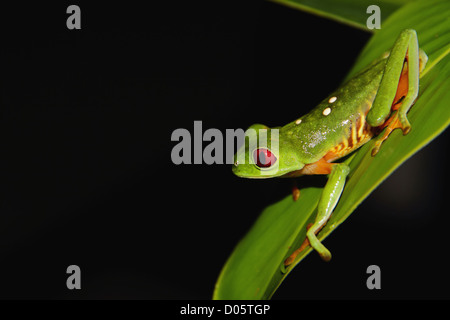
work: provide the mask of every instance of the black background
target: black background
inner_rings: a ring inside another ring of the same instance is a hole
[[[232,1],[172,2],[143,5],[139,2],[81,4],[82,30],[67,30],[67,4],[1,6],[2,66],[1,70],[0,139],[2,154],[0,228],[0,298],[127,299],[210,299],[221,268],[240,238],[244,236],[263,208],[289,194],[292,182],[286,180],[252,181],[232,176],[230,165],[174,165],[171,160],[171,133],[178,128],[187,128],[192,134],[194,120],[203,121],[203,129],[245,128],[256,122],[274,126],[290,122],[309,110],[339,85],[369,37],[369,33],[275,4],[261,1]],[[323,263],[316,254],[311,254],[293,271],[275,294],[274,299],[320,298],[449,298],[449,286],[446,231],[448,223],[446,153],[449,136],[446,132],[402,166],[368,198],[325,242],[333,254],[331,263]],[[66,288],[66,268],[72,264],[80,265],[82,272],[82,289],[71,291]],[[366,268],[373,263],[381,267],[382,290],[371,291],[366,288]]]

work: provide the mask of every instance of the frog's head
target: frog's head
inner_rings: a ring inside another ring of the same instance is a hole
[[[245,142],[235,155],[233,169],[233,173],[240,177],[249,178],[264,178],[279,177],[291,172],[302,169],[304,165],[299,159],[295,152],[295,148],[291,145],[290,141],[280,134],[280,130],[276,128],[271,129],[264,125],[256,124],[248,128],[245,134]]]

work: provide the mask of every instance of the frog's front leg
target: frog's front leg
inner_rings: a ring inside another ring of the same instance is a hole
[[[401,128],[405,135],[409,132],[411,127],[406,115],[418,96],[419,88],[419,77],[420,73],[424,68],[428,59],[424,51],[419,50],[416,30],[408,29],[401,33],[394,44],[386,63],[385,70],[376,96],[372,106],[367,116],[367,122],[373,127],[387,128],[384,132],[377,140],[372,151],[372,155],[375,155],[379,150],[382,144],[394,129]]]
[[[327,248],[319,241],[316,235],[329,219],[339,199],[344,187],[346,178],[350,171],[350,169],[345,163],[327,163],[331,171],[329,178],[322,192],[318,205],[318,212],[314,224],[308,228],[306,235],[309,243],[319,254],[323,260],[328,261],[331,259],[331,254]],[[303,245],[287,258],[284,263],[286,266],[291,264],[299,253],[304,249],[305,245]]]

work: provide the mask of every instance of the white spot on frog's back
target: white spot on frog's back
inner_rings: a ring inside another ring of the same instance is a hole
[[[296,125],[299,125],[302,121],[302,119],[297,119],[295,122]]]
[[[323,110],[322,114],[325,116],[327,116],[331,113],[331,109],[332,108],[328,107],[327,108]]]
[[[334,96],[330,98],[328,102],[330,103],[334,103],[337,99],[337,98],[338,97]]]

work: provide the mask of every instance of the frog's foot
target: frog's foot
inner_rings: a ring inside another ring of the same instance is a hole
[[[315,234],[316,234],[320,231],[323,226],[316,230],[312,233],[311,228],[314,224],[308,224],[307,229],[307,236],[300,247],[293,252],[289,257],[285,259],[284,264],[286,266],[288,266],[293,263],[298,255],[305,249],[310,245],[310,240],[308,239],[313,236],[316,239],[312,241],[315,245],[312,246],[319,254],[324,261],[329,261],[331,258],[331,254],[328,249],[325,248],[316,237]]]
[[[304,241],[301,246],[297,249],[284,261],[284,265],[287,266],[288,266],[293,263],[298,255],[299,254],[308,246],[310,245],[308,238],[306,237]],[[313,224],[309,224],[307,227],[308,230],[312,225]]]
[[[293,201],[297,201],[299,199],[300,195],[300,189],[298,188],[296,183],[294,179],[292,189],[292,193]]]
[[[388,138],[392,131],[398,128],[402,129],[404,135],[408,134],[411,128],[411,126],[408,120],[405,115],[402,116],[399,112],[399,110],[395,110],[393,114],[386,122],[386,123],[382,126],[386,128],[382,134],[377,139],[371,153],[374,157],[378,152],[383,142]]]

